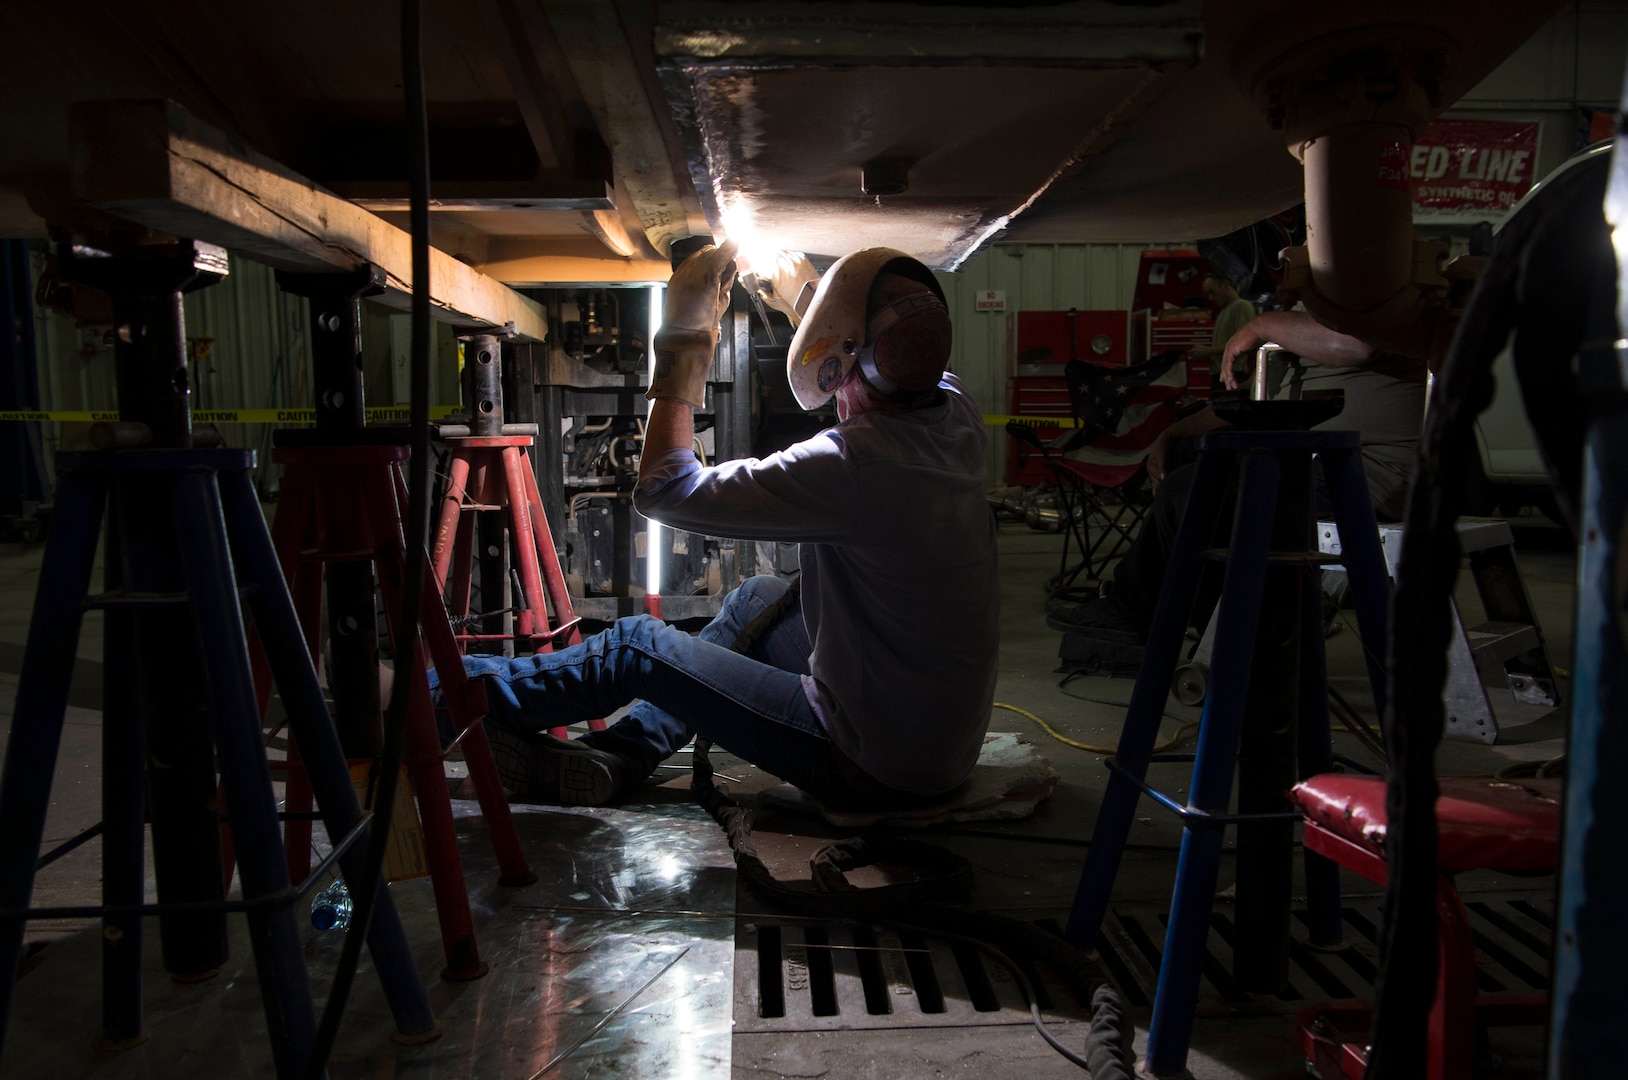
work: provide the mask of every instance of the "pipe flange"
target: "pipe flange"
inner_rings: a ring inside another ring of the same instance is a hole
[[[1416,139],[1439,106],[1439,87],[1451,68],[1453,41],[1443,32],[1423,26],[1391,25],[1349,29],[1288,47],[1263,62],[1252,62],[1246,50],[1241,50],[1233,74],[1293,150],[1331,130],[1350,123],[1386,123],[1407,129]]]
[[[1314,283],[1308,249],[1302,245],[1285,249],[1286,270],[1277,296],[1287,308],[1299,303],[1323,325],[1405,355],[1427,356],[1434,334],[1433,327],[1447,311],[1449,288],[1454,282],[1442,273],[1448,245],[1439,241],[1415,241],[1412,280],[1380,304],[1359,311],[1336,304],[1321,293]]]

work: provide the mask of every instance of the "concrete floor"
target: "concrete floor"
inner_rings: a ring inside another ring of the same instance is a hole
[[[538,1024],[534,989],[488,976],[483,990],[437,983],[438,951],[433,912],[411,881],[394,887],[446,1032],[442,1049],[403,1050],[378,1037],[379,1008],[360,979],[350,1035],[341,1040],[334,1076],[524,1076],[659,1075],[762,1077],[969,1077],[1019,1071],[1037,1079],[1079,1073],[1040,1040],[1000,968],[990,968],[995,1000],[980,1012],[971,992],[946,983],[944,1012],[930,1016],[900,1008],[880,1017],[864,1010],[847,957],[865,951],[850,927],[836,927],[824,940],[836,957],[836,1016],[811,1014],[792,1000],[806,988],[805,959],[822,945],[800,921],[780,919],[741,886],[715,903],[665,892],[656,900],[621,897],[615,911],[666,912],[667,921],[641,932],[650,957],[733,939],[733,995],[710,989],[710,1008],[727,1015],[722,1027],[673,1018],[688,1012],[631,1010],[557,1062],[537,1047],[509,1057],[476,1056],[470,1046],[507,1045]],[[31,948],[7,1046],[5,1075],[25,1061],[63,1076],[220,1076],[221,1058],[200,1053],[165,1059],[163,1025],[238,1024],[236,1075],[269,1075],[240,926],[233,941],[236,969],[182,997],[160,977],[150,977],[148,1011],[155,1038],[143,1050],[109,1057],[88,1052],[98,1010],[97,933],[85,923],[31,923]],[[1053,741],[1027,717],[1002,707],[993,716],[991,730],[1019,732],[1039,747],[1063,777],[1054,794],[1025,820],[937,828],[927,837],[968,857],[977,869],[973,907],[1044,924],[1066,921],[1104,782],[1103,757]],[[1039,715],[1071,739],[1101,745],[1116,742],[1123,709],[1083,699],[1124,702],[1132,689],[1128,680],[1078,679],[1061,688],[1055,670],[1058,635],[1044,626],[1042,582],[1055,570],[1062,537],[1002,524],[1003,638],[997,701]],[[1291,992],[1273,996],[1229,994],[1223,981],[1205,980],[1189,1068],[1195,1077],[1291,1078],[1306,1075],[1293,1039],[1293,1011],[1331,995],[1305,967],[1296,967]],[[1144,947],[1159,946],[1181,832],[1172,817],[1145,802],[1115,888],[1117,960],[1141,1043],[1153,970]],[[100,733],[100,619],[87,620],[52,798],[46,846],[73,835],[99,819]],[[468,872],[486,952],[522,970],[540,919],[571,926],[571,903],[545,882],[496,901],[473,804],[461,804]],[[1544,918],[1552,909],[1552,880],[1482,874],[1461,881],[1467,900],[1534,947],[1524,959],[1483,957],[1485,970],[1521,988],[1547,971]],[[1557,667],[1570,671],[1573,556],[1569,539],[1540,520],[1519,519],[1516,532],[1520,562]],[[693,847],[695,863],[732,876],[715,829],[688,804],[687,777],[675,769],[673,779],[595,821],[626,836],[672,821],[672,835]],[[0,548],[0,722],[8,728],[40,558],[40,548]],[[1546,760],[1560,752],[1561,724],[1526,710],[1494,746],[1446,743],[1439,758],[1444,774],[1487,774],[1518,761]],[[836,830],[803,815],[766,810],[756,833],[766,862],[783,875],[806,874],[799,861]],[[95,902],[99,889],[99,841],[93,840],[39,874],[33,903]],[[1330,960],[1317,970],[1363,997],[1362,960],[1376,951],[1363,932],[1377,920],[1377,891],[1366,882],[1346,875],[1351,965]],[[785,1017],[761,1017],[756,955],[767,925],[782,927],[787,967]],[[1356,632],[1348,625],[1327,642],[1331,680],[1361,709],[1371,709]],[[664,1026],[689,1031],[704,1052],[681,1058],[627,1056]],[[1510,1076],[1533,1075],[1541,1031],[1493,1037]],[[563,820],[557,812],[526,811],[518,816],[539,862],[560,846],[540,823]],[[1082,1042],[1081,1012],[1060,995],[1047,1012],[1071,1046]],[[307,953],[319,999],[337,947],[313,934]],[[774,782],[743,763],[715,754],[715,763],[748,793]],[[1186,787],[1181,765],[1162,765],[1151,779],[1174,794]],[[579,1020],[605,1022],[611,1003],[582,1005],[588,991],[570,1010]],[[1373,761],[1351,736],[1336,733],[1338,751]],[[646,969],[635,965],[617,976],[639,983]],[[1213,951],[1224,966],[1227,946],[1218,934]],[[1178,717],[1198,715],[1171,703]]]

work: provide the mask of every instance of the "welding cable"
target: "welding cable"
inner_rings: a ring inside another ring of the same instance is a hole
[[[1602,215],[1608,172],[1603,168],[1571,168],[1541,185],[1520,212],[1511,216],[1476,284],[1434,383],[1410,485],[1394,599],[1393,632],[1389,647],[1390,695],[1384,719],[1385,744],[1390,754],[1387,773],[1387,874],[1368,1076],[1417,1076],[1427,1058],[1428,1026],[1438,969],[1436,751],[1446,726],[1443,693],[1455,617],[1450,603],[1462,560],[1455,522],[1465,503],[1466,479],[1477,451],[1474,424],[1493,397],[1492,363],[1513,336],[1515,365],[1527,414],[1566,516],[1575,524],[1585,424],[1579,423],[1575,359],[1587,335],[1611,341],[1616,327],[1595,327],[1592,320],[1610,321],[1617,278],[1610,228]]]
[[[1331,698],[1328,706],[1331,719],[1339,722],[1339,728],[1354,737],[1360,745],[1382,763],[1388,760],[1382,747],[1365,733],[1365,723],[1356,719]]]
[[[970,893],[972,866],[965,858],[939,846],[874,833],[827,844],[810,859],[814,891],[794,887],[774,877],[756,851],[749,812],[713,783],[708,740],[696,737],[692,759],[692,794],[725,831],[740,877],[753,892],[776,907],[807,918],[858,920],[968,942],[1010,967],[1029,1004],[1033,1024],[1046,1042],[1070,1061],[1100,1078],[1129,1077],[1129,1032],[1124,1025],[1117,992],[1095,958],[1056,936],[1019,920],[950,907],[943,901]],[[1093,1018],[1085,1057],[1067,1047],[1045,1026],[1034,990],[1020,966],[1010,958],[1014,954],[1027,956],[1055,969],[1081,1004],[1090,1003]],[[865,888],[849,885],[844,871],[885,862],[927,873],[916,880]]]
[[[353,920],[346,935],[328,999],[304,1075],[312,1080],[325,1076],[327,1059],[335,1043],[380,889],[384,889],[383,866],[392,836],[392,819],[404,753],[410,689],[420,675],[419,623],[429,538],[431,332],[430,313],[429,191],[430,171],[426,98],[423,83],[421,0],[401,0],[402,81],[408,144],[412,292],[410,312],[410,463],[407,512],[403,527],[407,543],[405,577],[398,633],[397,671],[383,725],[383,749],[372,803],[374,810],[365,852],[365,871],[361,880],[348,882],[354,906]]]
[[[1128,708],[1129,702],[1096,697],[1078,693],[1067,689],[1067,685],[1077,678],[1088,677],[1083,671],[1070,671],[1058,681],[1057,688],[1065,695],[1078,700],[1121,708]],[[1166,718],[1181,723],[1187,723],[1188,719],[1174,714],[1166,710],[1161,713]]]
[[[1341,728],[1356,737],[1363,746],[1384,762],[1386,756],[1377,734],[1344,699],[1330,688],[1330,711],[1341,723]],[[994,702],[991,707],[1011,711],[1024,716],[1041,726],[1050,737],[1072,747],[1097,754],[1116,755],[1119,748],[1079,742],[1061,734],[1041,717],[1027,710],[1003,702]],[[1167,741],[1154,747],[1152,753],[1163,753],[1175,747],[1192,731],[1200,728],[1200,721],[1186,720],[1167,711],[1161,715],[1179,722],[1178,728]],[[1077,676],[1073,672],[1058,685],[1067,696],[1093,703],[1128,709],[1129,703],[1110,699],[1086,696],[1063,689],[1063,684]]]
[[[966,940],[996,956],[1013,970],[1030,1004],[1032,1021],[1044,1039],[1070,1061],[1110,1080],[1129,1077],[1129,1034],[1119,1009],[1117,993],[1095,957],[1030,924],[984,912],[973,912],[948,906],[945,902],[971,893],[972,865],[965,858],[936,845],[874,833],[835,842],[819,850],[809,862],[815,891],[794,887],[775,878],[755,850],[750,813],[714,783],[707,739],[696,737],[692,753],[692,794],[725,831],[740,877],[757,895],[785,910],[804,917],[859,919]],[[1038,1000],[1020,967],[1007,957],[1015,953],[1042,961],[1057,970],[1079,1002],[1092,1004],[1093,1020],[1084,1058],[1067,1048],[1047,1029],[1039,1013]],[[747,624],[731,647],[746,655],[766,631],[796,608],[801,579],[793,578],[786,593]],[[866,888],[853,887],[845,878],[846,870],[883,863],[911,868],[923,875],[914,880]]]
[[[964,933],[945,928],[944,918],[930,918],[926,923],[879,919],[888,927],[957,942],[979,950],[1008,970],[1030,1009],[1031,1024],[1044,1041],[1065,1059],[1088,1072],[1096,1080],[1132,1080],[1134,1027],[1126,1019],[1118,990],[1088,961],[1087,972],[1098,977],[1086,985],[1065,975],[1065,981],[1091,1015],[1085,1042],[1086,1052],[1083,1056],[1064,1044],[1045,1023],[1034,986],[1021,965],[1015,961],[1005,945],[996,945],[987,939],[988,914],[959,913],[982,922],[979,933]],[[1067,954],[1072,948],[1064,940],[1034,929],[1040,940],[1025,943],[1024,951],[1040,957],[1057,949]],[[1024,928],[1034,930],[1025,923],[995,917],[1008,937]]]
[[[1069,746],[1097,754],[1114,755],[1118,753],[1117,747],[1106,747],[1077,741],[1061,734],[1039,715],[1017,706],[995,701],[991,707],[1017,713],[1035,722],[1052,738]],[[1198,721],[1183,721],[1168,741],[1153,748],[1154,753],[1166,752],[1180,743],[1188,733],[1200,727]],[[1103,704],[1125,706],[1125,703],[1089,698],[1070,694],[1083,700],[1094,701]]]
[[[1558,772],[1564,773],[1569,755],[1562,754],[1545,760],[1534,760],[1515,763],[1497,770],[1492,776],[1497,779],[1546,778]]]
[[[875,833],[836,841],[819,850],[809,861],[815,891],[796,889],[774,877],[756,852],[749,812],[713,782],[709,740],[697,736],[692,753],[692,793],[725,832],[739,873],[750,889],[768,901],[791,912],[811,918],[863,918],[881,924],[964,940],[1000,959],[1013,972],[1030,1005],[1032,1022],[1045,1041],[1070,1061],[1107,1080],[1130,1077],[1130,1030],[1124,1023],[1115,989],[1095,957],[1030,924],[984,912],[973,912],[947,906],[944,901],[970,894],[973,867],[965,858],[939,846]],[[1090,1004],[1093,1017],[1084,1058],[1061,1043],[1043,1023],[1036,996],[1022,969],[1009,958],[1012,953],[1030,956],[1055,968],[1080,1002]],[[794,610],[799,598],[800,577],[793,577],[786,592],[744,627],[731,648],[747,655],[764,633]],[[857,889],[846,880],[845,871],[885,862],[925,872],[917,880]],[[908,919],[895,914],[908,910]]]
[[[1342,727],[1358,741],[1361,745],[1382,762],[1388,759],[1381,734],[1333,687],[1329,685],[1328,689],[1330,714],[1340,721]]]
[[[1336,617],[1334,625],[1349,631],[1358,642],[1361,647],[1365,660],[1371,661],[1383,671],[1385,658],[1381,650],[1373,647],[1364,639],[1359,626],[1341,614]]]
[[[938,846],[876,834],[830,843],[809,860],[816,891],[799,890],[775,878],[755,851],[749,813],[713,783],[707,741],[697,737],[693,757],[692,792],[725,831],[741,878],[754,892],[774,906],[804,917],[856,919],[968,942],[995,957],[1012,970],[1030,1006],[1032,1022],[1044,1040],[1066,1058],[1098,1078],[1129,1077],[1130,1031],[1123,1021],[1116,990],[1094,957],[1030,924],[984,912],[973,912],[946,906],[944,898],[970,891],[972,867],[964,858]],[[1084,1058],[1055,1038],[1041,1017],[1037,998],[1020,966],[1009,958],[1016,952],[1054,968],[1082,1004],[1089,1003],[1093,1015]],[[918,880],[860,889],[848,884],[842,871],[883,862],[931,871],[932,875]]]

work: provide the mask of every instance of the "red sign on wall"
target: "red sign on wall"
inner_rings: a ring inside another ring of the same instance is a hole
[[[1420,210],[1458,212],[1502,212],[1511,208],[1535,181],[1538,123],[1471,120],[1433,120],[1409,152],[1408,173],[1413,189],[1415,207]]]

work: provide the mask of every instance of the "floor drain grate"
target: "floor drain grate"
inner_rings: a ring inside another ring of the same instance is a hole
[[[972,1026],[1029,1022],[1028,1006],[1011,972],[974,947],[911,932],[845,923],[741,921],[737,924],[735,1019],[737,1032]],[[1254,995],[1243,990],[1232,977],[1234,927],[1229,906],[1218,906],[1213,913],[1200,990],[1199,1015],[1284,1014],[1321,1000],[1371,997],[1377,972],[1381,909],[1378,897],[1354,899],[1344,908],[1345,946],[1335,951],[1316,949],[1308,943],[1304,911],[1293,913],[1289,984],[1276,995]],[[1466,901],[1477,950],[1477,982],[1483,992],[1547,990],[1553,914],[1550,899],[1531,894],[1471,895]],[[1144,1017],[1153,1000],[1168,913],[1155,906],[1121,906],[1111,912],[1100,945],[1101,960],[1129,1006]],[[1050,971],[1025,964],[1022,971],[1034,986],[1044,1015],[1063,1021],[1088,1019],[1088,1012]]]
[[[1341,998],[1370,998],[1377,973],[1381,910],[1378,898],[1344,907],[1345,947],[1332,951],[1313,948],[1307,940],[1305,911],[1294,911],[1290,949],[1290,981],[1277,995],[1253,995],[1242,990],[1232,977],[1233,927],[1229,908],[1218,906],[1212,914],[1207,953],[1202,964],[1200,1014],[1251,1012],[1277,1013],[1294,1011],[1311,1002]],[[1482,992],[1526,992],[1547,990],[1552,912],[1551,901],[1526,894],[1514,896],[1473,896],[1466,901],[1477,950],[1477,983]],[[1100,950],[1103,962],[1131,1007],[1149,1007],[1153,999],[1168,913],[1157,908],[1125,906],[1113,910],[1105,925]]]
[[[735,1030],[740,1032],[940,1026],[950,1027],[1031,1022],[1029,1008],[1012,973],[973,946],[914,933],[864,925],[779,923],[760,920],[738,924],[737,938]],[[1050,972],[1037,972],[1025,964],[1024,973],[1036,990],[1044,1014],[1059,1020],[1085,1020],[1089,1014]]]

